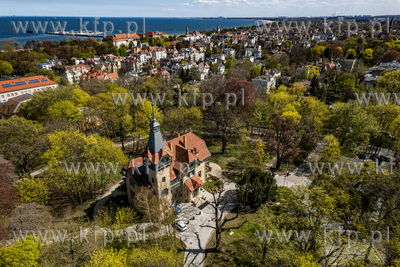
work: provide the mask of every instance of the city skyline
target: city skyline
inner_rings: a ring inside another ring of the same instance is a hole
[[[343,0],[335,1],[331,0],[320,2],[313,0],[300,1],[294,0],[276,0],[264,1],[242,0],[174,0],[170,1],[152,0],[137,4],[125,0],[119,1],[117,6],[114,2],[100,0],[95,3],[89,2],[90,3],[73,0],[66,2],[62,1],[58,1],[39,0],[34,3],[26,0],[15,1],[5,0],[2,5],[0,16],[91,16],[118,17],[135,17],[139,16],[154,17],[216,17],[220,16],[229,17],[272,17],[287,16],[291,17],[312,16],[330,16],[335,13],[340,16],[353,15],[370,15],[374,16],[385,15],[395,15],[394,11],[400,7],[400,2],[396,0],[372,1],[366,1],[356,0],[351,2]],[[20,8],[22,4],[25,8]],[[46,9],[42,9],[45,5]]]

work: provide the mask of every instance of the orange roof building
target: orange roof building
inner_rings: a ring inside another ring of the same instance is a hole
[[[118,78],[118,73],[109,73],[107,74],[102,71],[94,69],[89,72],[83,74],[79,77],[83,80],[114,80]]]
[[[129,47],[129,43],[133,42],[136,47],[135,39],[136,40],[141,38],[138,34],[132,33],[128,34],[116,34],[113,36],[107,36],[103,39],[103,43],[104,42],[112,41],[115,47],[116,46],[118,49],[121,45],[125,45],[127,47]]]
[[[146,149],[139,157],[132,159],[123,167],[122,172],[125,175],[129,201],[133,204],[135,197],[139,192],[141,187],[146,186],[153,189],[154,193],[172,204],[183,202],[195,202],[199,201],[201,196],[200,189],[204,184],[209,168],[209,161],[211,154],[208,149],[204,140],[191,132],[181,135],[169,141],[163,139],[160,129],[160,125],[155,119],[153,106],[153,119],[150,125],[150,134],[148,144]]]
[[[40,76],[35,76],[3,81],[0,82],[0,103],[4,104],[9,99],[24,94],[33,93],[49,89],[55,89],[59,85],[55,82],[42,75],[38,75]]]

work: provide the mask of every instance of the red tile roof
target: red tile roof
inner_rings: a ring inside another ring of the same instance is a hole
[[[191,190],[189,191],[194,191],[194,189],[203,185],[203,183],[200,178],[197,175],[192,178],[186,181],[185,183],[188,187]]]
[[[167,154],[171,156],[172,162],[170,166],[170,180],[174,179],[186,166],[184,163],[188,163],[192,162],[197,159],[202,161],[211,155],[207,148],[205,141],[193,133],[191,132],[184,135],[175,138],[165,143],[166,150],[159,149],[161,150],[155,153],[149,150],[144,151],[139,157],[127,163],[123,168],[130,172],[134,170],[132,168],[132,164],[137,167],[143,165],[143,158],[146,157],[150,159],[152,163],[157,164],[162,157]],[[184,145],[184,138],[186,138],[186,148]],[[170,149],[169,143],[171,143],[172,151]]]
[[[107,41],[108,40],[112,40],[113,42],[120,41],[125,41],[130,39],[131,40],[140,39],[140,36],[137,34],[132,33],[128,34],[116,34],[113,36],[106,36],[103,40]]]

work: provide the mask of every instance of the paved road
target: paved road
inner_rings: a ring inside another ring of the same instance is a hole
[[[189,202],[179,206],[182,210],[178,217],[185,222],[190,221],[187,226],[187,230],[179,234],[179,238],[186,244],[185,261],[184,267],[200,267],[204,266],[205,250],[209,239],[215,229],[208,227],[203,227],[207,225],[215,225],[215,221],[213,221],[214,216],[214,210],[210,204],[205,207],[199,216],[199,209]],[[232,182],[223,176],[219,165],[210,162],[210,166],[212,169],[211,175],[218,177],[225,182],[225,190],[222,196],[227,196],[229,193],[231,201],[226,206],[224,212],[224,217],[237,205],[237,201],[235,192],[236,190],[236,184]],[[206,196],[208,201],[213,202],[213,195],[204,190],[203,189],[202,195]],[[193,215],[195,220],[189,220]]]
[[[122,191],[122,192],[117,190],[118,187],[120,186],[125,187],[125,181],[123,180],[113,186],[106,192],[102,195],[102,196],[96,203],[93,213],[93,218],[97,216],[105,203],[113,194],[113,191],[115,195],[126,194],[126,192]]]

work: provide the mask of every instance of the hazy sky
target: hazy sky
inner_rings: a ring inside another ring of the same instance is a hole
[[[336,10],[338,15],[394,15],[400,13],[394,13],[400,11],[400,0],[328,0],[324,1],[310,0],[263,0],[259,1],[253,0],[137,0],[119,0],[115,1],[105,0],[87,1],[77,0],[1,0],[0,5],[0,16],[10,16],[14,15],[21,16],[79,16],[122,17],[205,17],[209,16],[242,17],[260,17],[289,16],[327,16],[332,15]]]

